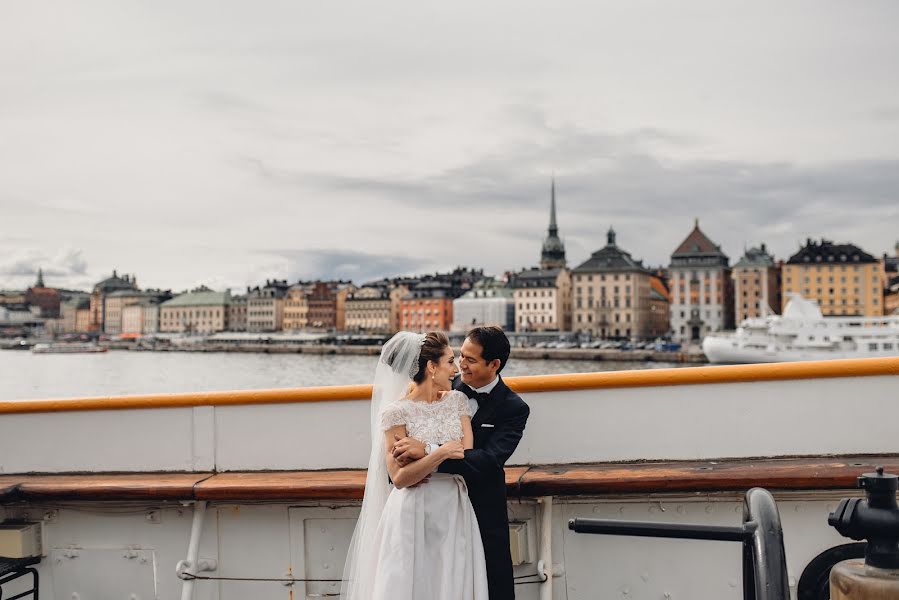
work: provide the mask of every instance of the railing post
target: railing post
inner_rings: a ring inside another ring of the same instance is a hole
[[[782,529],[778,509],[772,495],[766,489],[754,488],[748,491],[744,499],[743,518],[747,536],[743,544],[743,576],[745,600],[789,600],[790,596]]]

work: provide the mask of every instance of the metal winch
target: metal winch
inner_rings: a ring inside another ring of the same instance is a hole
[[[836,600],[870,600],[890,598],[899,598],[899,507],[896,496],[899,485],[899,476],[884,473],[883,467],[877,467],[876,473],[866,473],[858,478],[858,487],[865,490],[866,498],[843,498],[834,512],[829,515],[828,522],[842,535],[851,539],[867,541],[864,560],[858,559],[843,561],[833,567],[830,577],[831,599]]]

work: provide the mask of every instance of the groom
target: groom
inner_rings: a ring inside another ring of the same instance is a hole
[[[454,380],[453,387],[465,393],[474,412],[471,422],[474,436],[474,449],[466,450],[464,459],[445,460],[438,471],[463,476],[467,485],[471,502],[477,518],[485,550],[489,595],[490,600],[515,600],[514,581],[511,561],[504,465],[519,443],[529,415],[529,408],[516,393],[510,390],[499,375],[510,355],[510,344],[502,329],[495,327],[477,327],[469,332],[461,348],[460,367],[462,375]],[[394,455],[401,464],[420,459],[434,447],[426,440],[420,441],[413,438],[404,438],[395,445]]]

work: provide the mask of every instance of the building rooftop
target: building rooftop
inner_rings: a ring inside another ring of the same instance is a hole
[[[721,250],[720,246],[715,244],[704,234],[699,227],[699,221],[697,218],[694,223],[694,228],[687,237],[677,248],[672,255],[672,259],[677,258],[695,256],[710,256],[728,258]]]
[[[619,271],[630,271],[649,272],[640,261],[633,259],[630,253],[618,247],[616,243],[616,233],[612,227],[607,233],[607,245],[593,253],[590,258],[574,269],[573,273],[589,273]]]
[[[106,294],[116,290],[136,290],[137,286],[136,279],[126,274],[122,277],[118,276],[116,271],[113,271],[113,276],[103,280],[95,285],[93,291]]]
[[[475,283],[474,287],[459,298],[461,299],[472,300],[494,298],[513,298],[513,292],[509,285],[505,282],[494,279],[485,279]]]
[[[734,266],[735,268],[752,267],[769,267],[774,266],[775,262],[773,257],[767,251],[765,243],[756,248],[749,248]]]
[[[185,293],[163,303],[161,306],[167,308],[178,307],[201,306],[214,306],[230,304],[230,292],[202,291],[204,292],[191,292]]]
[[[535,268],[526,269],[512,275],[509,282],[509,286],[513,289],[532,288],[554,288],[562,268],[545,269]]]
[[[804,246],[786,262],[790,264],[819,263],[875,263],[879,261],[853,244],[837,244],[823,238],[820,242],[816,242],[809,238]]]

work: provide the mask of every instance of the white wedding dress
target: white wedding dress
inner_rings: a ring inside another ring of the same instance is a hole
[[[416,487],[391,490],[381,515],[366,564],[360,565],[362,580],[371,582],[370,600],[488,600],[488,593],[484,552],[477,521],[462,477],[434,472],[428,482]],[[380,424],[382,432],[404,423],[408,436],[438,444],[462,438],[461,415],[471,415],[467,397],[461,392],[453,391],[433,403],[404,399],[388,403],[381,414]]]

